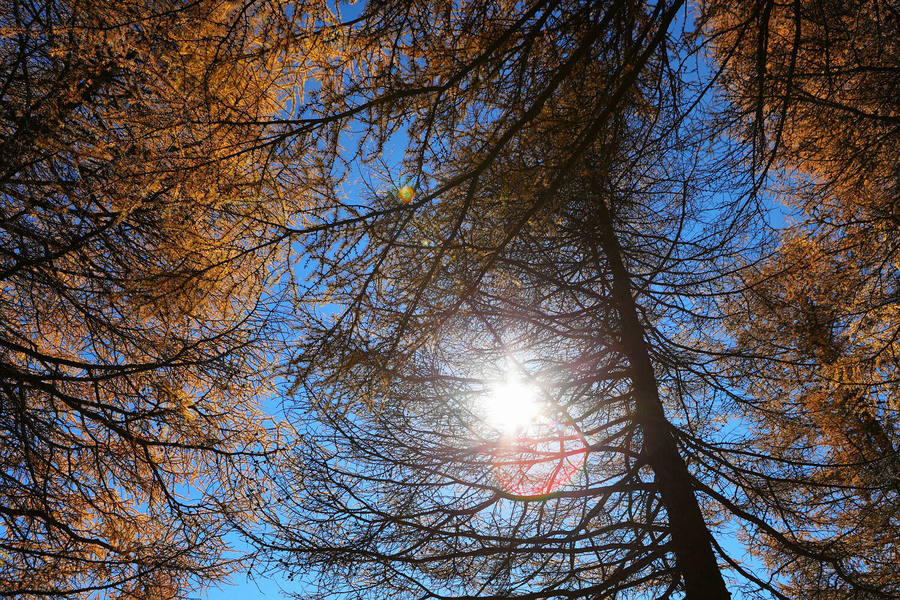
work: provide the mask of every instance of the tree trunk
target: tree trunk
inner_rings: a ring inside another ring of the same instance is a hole
[[[676,565],[683,579],[687,600],[728,600],[730,596],[718,566],[711,542],[711,535],[702,516],[698,502],[691,485],[691,478],[685,463],[679,453],[668,422],[665,417],[652,365],[632,294],[630,277],[623,263],[618,241],[612,227],[611,214],[601,199],[598,208],[600,231],[600,242],[609,263],[613,279],[613,296],[620,312],[622,344],[630,366],[636,409],[636,419],[644,438],[643,455],[655,474],[655,481],[668,516]]]

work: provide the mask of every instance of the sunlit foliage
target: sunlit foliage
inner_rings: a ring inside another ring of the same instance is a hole
[[[753,548],[787,576],[783,591],[791,597],[823,598],[858,593],[868,597],[890,597],[900,592],[897,540],[900,509],[900,395],[897,382],[900,323],[900,248],[898,244],[900,173],[897,166],[900,153],[900,19],[895,5],[878,2],[706,2],[716,59],[724,66],[724,85],[733,104],[732,122],[754,140],[761,159],[757,166],[776,171],[766,184],[794,212],[767,260],[745,271],[735,286],[746,290],[732,305],[736,360],[728,364],[736,383],[747,391],[741,402],[755,424],[757,467],[770,478],[756,482],[755,511],[778,511],[778,536],[772,531],[756,540]]]
[[[875,598],[897,597],[898,431],[898,28],[896,8],[888,2],[754,1],[375,1],[355,6],[324,2],[45,1],[8,3],[0,11],[0,525],[0,596],[182,598],[239,569],[261,566],[298,582],[297,595],[352,598],[709,598]],[[507,381],[530,404],[511,423],[570,441],[529,443],[486,417],[483,402]],[[548,464],[572,467],[556,480],[508,482],[549,453]],[[259,402],[269,396],[288,409],[281,424],[267,422]],[[764,217],[782,201],[788,224],[774,230]],[[578,453],[567,464],[552,448]]]
[[[264,145],[266,131],[258,124],[284,107],[282,89],[292,83],[277,66],[286,58],[276,43],[292,25],[287,12],[224,2],[172,3],[5,2],[0,15],[0,199],[0,290],[2,385],[0,404],[0,591],[9,597],[66,596],[107,589],[115,597],[180,598],[204,580],[215,580],[234,568],[223,537],[233,519],[249,522],[260,475],[255,464],[275,447],[257,401],[272,392],[269,382],[275,284],[284,271],[284,249],[270,243],[296,213],[303,195],[284,193],[290,185]]]

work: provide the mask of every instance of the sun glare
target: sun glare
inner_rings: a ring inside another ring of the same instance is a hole
[[[553,410],[552,400],[544,396],[540,387],[518,377],[513,370],[502,380],[489,387],[481,400],[481,415],[485,424],[501,435],[484,446],[490,456],[491,469],[496,484],[507,493],[524,498],[539,498],[554,493],[571,483],[587,462],[588,445],[584,436],[565,411]],[[556,420],[562,415],[563,421]]]
[[[486,418],[490,425],[505,433],[511,433],[518,429],[529,425],[538,415],[540,411],[536,388],[517,379],[509,379],[493,387],[485,400]]]

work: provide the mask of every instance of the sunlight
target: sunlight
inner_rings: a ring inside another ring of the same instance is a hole
[[[501,435],[487,445],[494,481],[506,493],[529,499],[543,497],[558,491],[570,483],[584,467],[588,451],[588,444],[583,434],[564,410],[554,410],[552,400],[544,398],[541,387],[514,374],[507,374],[506,378],[489,387],[481,402],[483,421]],[[562,416],[563,421],[556,420]]]
[[[515,378],[509,378],[493,387],[485,400],[485,415],[489,424],[505,433],[511,433],[532,423],[540,412],[537,390],[534,386]]]

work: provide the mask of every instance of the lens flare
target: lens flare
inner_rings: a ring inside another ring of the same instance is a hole
[[[569,419],[565,422],[554,421],[546,414],[550,407],[540,401],[538,388],[514,376],[490,388],[483,400],[482,413],[486,423],[501,435],[491,449],[491,466],[498,485],[509,494],[529,499],[539,498],[553,493],[570,483],[584,465],[588,451],[588,444],[580,430]]]
[[[409,185],[403,185],[399,190],[397,194],[399,200],[405,204],[407,204],[411,202],[414,196],[415,192],[414,188]]]
[[[588,451],[588,445],[583,435],[574,425],[555,422],[545,417],[538,417],[526,427],[519,428],[513,436],[501,440],[493,454],[492,465],[497,482],[507,492],[513,495],[531,499],[543,497],[558,491],[571,482],[584,465]]]

